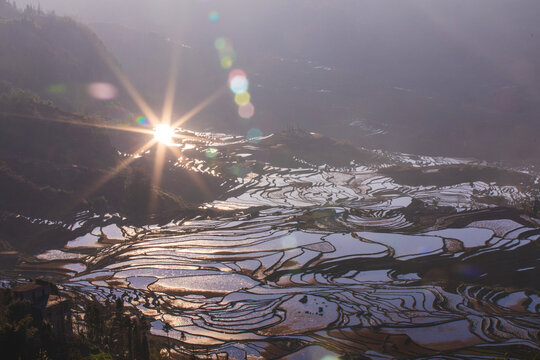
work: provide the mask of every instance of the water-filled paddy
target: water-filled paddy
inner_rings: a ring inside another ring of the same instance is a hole
[[[514,187],[477,182],[443,186],[406,186],[377,173],[377,168],[355,167],[340,169],[324,166],[293,169],[266,166],[260,174],[246,174],[222,199],[205,204],[204,208],[232,209],[228,216],[213,218],[192,217],[175,220],[166,225],[127,226],[124,218],[111,219],[67,243],[64,248],[37,255],[35,263],[20,266],[21,271],[57,274],[61,270],[67,276],[61,287],[79,296],[111,301],[120,297],[151,319],[152,333],[174,339],[177,352],[202,356],[228,354],[228,359],[307,358],[353,354],[373,358],[393,358],[430,357],[446,354],[447,358],[480,358],[513,351],[520,356],[539,350],[540,300],[538,285],[540,221],[511,210],[490,212],[488,204],[479,204],[474,196],[480,192],[509,198],[527,196]],[[419,213],[412,207],[421,199],[427,207]],[[167,335],[163,329],[165,322],[174,328]]]

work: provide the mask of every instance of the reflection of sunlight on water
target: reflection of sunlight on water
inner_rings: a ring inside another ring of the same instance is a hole
[[[536,336],[534,325],[524,330],[520,323],[491,311],[495,306],[520,307],[520,311],[535,313],[540,298],[525,292],[506,293],[499,289],[482,291],[483,286],[466,286],[457,292],[450,292],[429,282],[413,284],[422,279],[415,272],[387,276],[395,270],[392,265],[417,258],[437,265],[438,259],[430,258],[432,254],[446,252],[442,242],[449,234],[457,242],[490,245],[481,239],[490,239],[491,230],[470,228],[441,230],[428,233],[404,234],[351,231],[346,233],[301,231],[296,220],[307,213],[300,210],[260,210],[256,218],[227,218],[195,219],[154,228],[151,234],[103,252],[99,262],[89,262],[90,271],[70,281],[70,285],[99,296],[110,296],[123,283],[132,303],[155,320],[152,332],[158,335],[160,320],[172,325],[171,339],[181,332],[186,336],[185,343],[223,346],[211,351],[234,353],[238,339],[246,342],[260,340],[260,336],[308,335],[315,332],[321,337],[303,347],[287,348],[291,353],[285,358],[330,360],[341,358],[335,351],[348,352],[347,341],[367,346],[366,354],[375,358],[385,358],[374,351],[389,335],[413,334],[420,345],[441,346],[434,334],[448,332],[452,338],[477,341],[477,335],[500,342],[502,333],[505,340],[528,341]],[[516,228],[511,240],[517,238],[524,229],[516,222],[482,221],[481,226],[500,229],[505,234]],[[464,278],[480,276],[482,269],[463,265],[452,267],[454,274]],[[342,324],[346,338],[334,337],[337,331],[327,329],[333,324]],[[359,271],[358,264],[368,262],[385,265]],[[364,339],[368,327],[375,345],[371,348]],[[496,331],[487,325],[486,318],[499,320]],[[487,304],[482,310],[471,305],[477,298]],[[393,359],[409,347],[398,344]],[[441,323],[441,317],[461,320]],[[414,313],[412,327],[407,316]],[[182,312],[169,311],[182,308]],[[161,297],[150,294],[167,294]],[[371,330],[378,325],[380,330]]]
[[[86,266],[82,264],[78,263],[74,263],[70,264],[67,264],[63,266],[65,269],[78,273],[82,272],[86,270]]]
[[[91,233],[89,233],[70,241],[66,244],[66,248],[88,247],[100,247],[103,245],[98,242],[98,236]]]
[[[320,360],[339,360],[340,358],[337,354],[319,345],[311,345],[301,349],[289,357],[286,357],[286,359],[291,359]]]
[[[297,241],[293,233],[288,235],[282,238],[282,240],[283,248],[295,248],[297,245]]]
[[[45,252],[36,256],[37,259],[48,261],[57,260],[61,260],[78,259],[84,257],[84,255],[76,253],[65,252],[60,250],[49,250]]]
[[[184,151],[194,149],[196,148],[196,145],[187,143],[185,143],[182,149],[182,151]]]
[[[101,229],[101,233],[106,236],[107,236],[108,239],[123,239],[124,237],[122,230],[123,229],[114,224],[113,224],[106,226]]]

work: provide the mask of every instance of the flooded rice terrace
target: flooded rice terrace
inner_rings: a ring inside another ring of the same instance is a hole
[[[17,267],[23,274],[36,272],[69,275],[61,285],[66,291],[103,301],[121,298],[151,319],[152,334],[173,339],[176,353],[201,358],[239,359],[436,358],[533,358],[538,355],[540,327],[539,257],[540,220],[514,210],[483,203],[479,194],[516,201],[531,195],[516,186],[480,181],[446,185],[404,185],[379,170],[387,165],[334,167],[328,165],[316,166],[296,157],[297,167],[281,167],[267,163],[257,171],[242,171],[222,199],[205,204],[202,208],[228,210],[221,218],[201,217],[176,219],[165,225],[132,226],[116,214],[96,219],[89,214],[80,214],[78,226],[94,224],[88,234],[73,239],[62,249],[50,250]],[[212,148],[221,153],[227,166],[245,166],[261,145],[236,139],[223,140]],[[393,160],[432,170],[439,166],[464,163],[455,159],[415,157],[399,154]],[[203,159],[184,157],[174,165],[214,172]],[[193,151],[205,152],[206,147],[190,146]],[[165,323],[173,328],[165,332]]]

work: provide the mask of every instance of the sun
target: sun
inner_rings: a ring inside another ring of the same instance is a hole
[[[173,128],[168,125],[164,124],[159,124],[155,129],[154,133],[154,137],[157,142],[167,145],[169,145],[173,144],[173,140],[175,133]]]

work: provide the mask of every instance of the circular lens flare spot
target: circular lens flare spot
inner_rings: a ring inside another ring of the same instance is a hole
[[[239,107],[238,112],[239,116],[244,119],[248,119],[252,118],[255,112],[255,108],[253,104],[249,103]]]
[[[228,69],[232,67],[233,63],[233,59],[229,56],[223,56],[221,59],[221,67],[224,69]]]
[[[219,38],[217,38],[214,43],[216,49],[219,50],[223,50],[225,49],[227,45],[227,41],[225,38],[221,37]]]
[[[149,122],[145,117],[141,116],[136,119],[137,123],[144,126],[148,126],[149,124]]]
[[[261,130],[256,128],[253,128],[249,130],[247,134],[247,138],[249,142],[255,144],[260,142],[262,140],[260,139],[263,135]]]
[[[246,76],[234,76],[230,81],[230,88],[233,93],[238,94],[244,93],[248,91],[249,86],[249,82]]]
[[[229,172],[233,175],[237,177],[243,177],[248,171],[249,170],[244,168],[244,167],[234,164],[236,165],[232,165],[229,169]]]
[[[235,101],[238,106],[243,106],[249,104],[251,99],[251,96],[249,92],[243,92],[245,93],[236,94],[235,97]]]
[[[65,84],[64,84],[58,83],[60,84],[53,84],[48,87],[47,90],[48,93],[56,95],[62,95],[66,93],[67,92],[67,88]]]
[[[247,76],[246,72],[240,69],[235,69],[231,71],[230,71],[228,79],[229,83],[235,78],[239,77],[242,78],[246,78],[247,80]]]
[[[118,92],[115,86],[111,84],[102,82],[95,82],[97,83],[92,83],[88,86],[87,90],[89,95],[94,98],[98,100],[104,100],[102,101],[114,99],[117,95]]]
[[[169,145],[173,143],[174,131],[169,125],[163,124],[159,124],[156,128],[154,132],[154,137],[157,142],[164,144]]]
[[[215,158],[218,154],[219,151],[215,148],[208,148],[205,153],[206,157],[211,158]]]
[[[214,11],[209,14],[209,18],[210,22],[216,23],[215,22],[219,21],[219,13]]]

